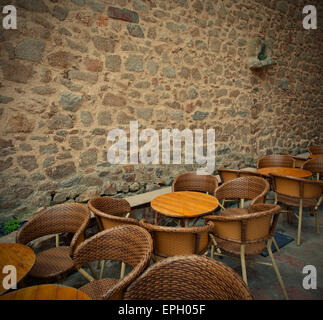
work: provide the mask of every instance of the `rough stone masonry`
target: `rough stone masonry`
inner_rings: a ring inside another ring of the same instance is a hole
[[[317,30],[305,30],[302,26],[304,1],[248,0],[70,0],[13,0],[1,2],[1,8],[9,3],[17,7],[17,30],[0,30],[0,223],[13,216],[22,217],[38,208],[68,201],[84,202],[98,195],[123,196],[152,190],[171,183],[173,178],[182,171],[195,169],[195,165],[110,165],[107,161],[107,131],[119,127],[127,131],[131,120],[137,120],[141,128],[216,129],[216,166],[236,168],[255,165],[256,158],[274,152],[303,153],[310,144],[322,143],[322,78],[322,34],[320,20]],[[248,63],[252,43],[256,40],[271,44],[271,63],[263,68],[250,69]],[[323,11],[320,1],[313,1],[319,13]]]

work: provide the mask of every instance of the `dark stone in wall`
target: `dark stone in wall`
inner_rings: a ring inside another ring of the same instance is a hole
[[[115,7],[109,7],[108,10],[108,16],[111,18],[118,19],[134,23],[138,23],[139,22],[139,18],[138,13],[135,12],[127,9],[123,9]]]

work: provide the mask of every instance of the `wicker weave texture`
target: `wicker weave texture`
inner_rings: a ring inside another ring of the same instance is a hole
[[[73,252],[78,244],[84,239],[84,231],[90,219],[90,211],[85,205],[74,203],[66,203],[47,208],[37,214],[25,224],[23,226],[17,234],[16,239],[17,243],[27,244],[31,241],[46,235],[65,233],[75,233],[69,247],[59,247],[43,251],[36,256],[36,261],[30,272],[31,276],[43,278],[48,278],[55,277],[73,268],[73,264],[70,256]]]
[[[215,190],[218,186],[218,182],[216,177],[212,175],[197,175],[195,171],[191,171],[193,172],[188,172],[178,175],[173,182],[172,187],[172,192],[181,191],[195,191],[204,192],[213,195]]]
[[[240,215],[226,215],[224,210],[220,216],[206,216],[205,221],[212,221],[214,225],[213,233],[220,249],[236,255],[240,255],[240,244],[246,244],[246,255],[255,255],[261,253],[266,246],[265,241],[272,237],[277,223],[278,215],[281,209],[279,205],[269,204],[255,204],[248,207],[248,214],[245,214],[244,209],[237,209],[243,211]]]
[[[218,200],[227,199],[245,199],[252,200],[251,204],[264,202],[266,194],[267,194],[270,188],[269,183],[264,179],[260,177],[252,176],[248,176],[246,177],[242,177],[231,180],[223,184],[217,188],[215,192],[215,196]]]
[[[119,225],[126,224],[139,225],[139,221],[133,218],[126,218],[123,216],[131,212],[131,207],[127,200],[123,199],[118,199],[110,197],[98,197],[91,199],[88,203],[88,207],[94,214],[97,220],[97,222],[101,231],[105,229],[111,228]]]
[[[317,201],[316,200],[322,195],[323,187],[323,181],[319,181],[301,178],[292,177],[275,174],[269,174],[272,178],[274,190],[278,196],[278,201],[291,206],[299,206],[299,200],[303,198],[303,207],[314,207]]]
[[[323,174],[323,157],[319,158],[317,158],[308,160],[302,164],[302,169],[311,171],[312,173],[316,173]]]
[[[134,282],[128,287],[124,296],[126,300],[223,300],[252,300],[253,297],[249,289],[242,280],[238,274],[221,262],[213,260],[204,256],[189,255],[187,256],[177,256],[160,261],[150,267]]]
[[[295,160],[292,156],[279,154],[273,154],[275,155],[270,155],[260,158],[257,162],[257,168],[274,167],[287,167],[294,168],[295,166]]]
[[[196,254],[202,254],[206,252],[210,246],[209,239],[209,233],[213,228],[213,223],[209,222],[207,225],[196,227],[169,227],[149,224],[144,221],[146,220],[141,220],[140,225],[150,232],[154,241],[154,257],[157,261],[159,259],[177,255]]]
[[[310,146],[308,149],[308,151],[312,154],[323,154],[323,145],[319,145],[321,146]]]
[[[150,260],[153,247],[153,242],[149,233],[144,229],[138,226],[132,225],[123,225],[102,231],[84,242],[76,249],[74,256],[74,262],[77,269],[92,261],[107,260],[121,261],[133,267],[133,269],[122,279],[121,279],[112,287],[107,286],[103,291],[102,286],[102,281],[95,280],[86,286],[87,293],[89,290],[89,285],[93,287],[93,292],[105,292],[102,296],[91,297],[94,299],[108,299],[119,293],[145,269]],[[106,284],[111,283],[107,279]]]

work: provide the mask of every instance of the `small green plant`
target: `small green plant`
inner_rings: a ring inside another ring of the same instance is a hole
[[[7,221],[6,221],[4,225],[4,229],[7,234],[8,234],[14,231],[19,228],[20,224],[20,220],[15,219],[11,219]]]

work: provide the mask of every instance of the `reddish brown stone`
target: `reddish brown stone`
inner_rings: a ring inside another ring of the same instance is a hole
[[[33,122],[27,118],[22,114],[18,114],[14,115],[11,115],[8,120],[6,130],[6,132],[11,133],[29,133],[33,131],[34,127]]]
[[[126,106],[127,101],[126,100],[125,98],[118,96],[115,95],[110,93],[107,93],[104,98],[102,103],[103,103],[104,106],[114,106],[121,107]]]
[[[85,65],[88,71],[93,72],[101,72],[103,69],[103,62],[97,59],[93,59],[87,58],[86,59],[84,62]]]
[[[69,52],[63,51],[58,51],[54,53],[49,55],[48,58],[48,62],[51,66],[56,67],[66,68],[70,66],[72,61],[73,57]]]
[[[32,65],[27,65],[29,66],[20,63],[16,61],[10,61],[0,60],[0,64],[3,73],[4,79],[20,83],[27,83],[27,81],[31,78],[33,70]]]

